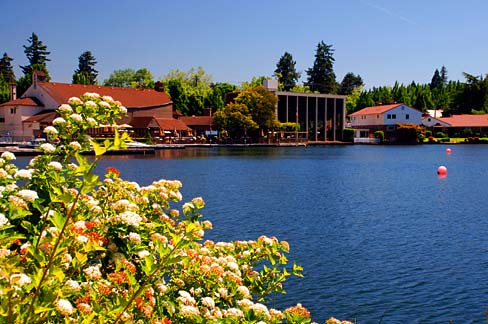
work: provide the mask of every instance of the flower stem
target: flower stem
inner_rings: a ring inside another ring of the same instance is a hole
[[[69,210],[65,221],[59,235],[53,248],[47,264],[40,280],[35,290],[35,292],[26,314],[24,321],[25,324],[29,323],[28,320],[31,315],[36,301],[39,296],[42,285],[47,276],[56,255],[58,247],[62,240],[63,235],[72,216],[76,205],[80,197],[83,188],[85,183],[83,182]],[[95,166],[98,160],[98,157],[92,164],[89,171],[91,173]]]

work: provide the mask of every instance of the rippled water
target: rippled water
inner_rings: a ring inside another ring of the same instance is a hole
[[[450,156],[445,154],[445,146],[345,146],[290,148],[222,148],[173,150],[160,151],[156,157],[106,157],[99,167],[113,166],[122,171],[122,177],[145,184],[161,178],[182,180],[185,200],[202,195],[207,203],[203,215],[215,225],[206,238],[218,240],[256,239],[260,234],[273,235],[291,244],[290,258],[303,266],[305,278],[290,280],[285,287],[289,294],[277,297],[277,306],[286,307],[300,302],[310,310],[315,321],[322,322],[330,316],[362,323],[464,323],[486,323],[485,312],[488,308],[488,145],[454,145]],[[447,178],[439,178],[435,172],[440,165],[448,166]]]

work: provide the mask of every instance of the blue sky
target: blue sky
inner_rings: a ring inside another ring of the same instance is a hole
[[[53,81],[70,83],[73,72],[77,67],[79,55],[89,49],[98,61],[99,81],[103,82],[114,70],[148,68],[157,80],[175,68],[184,71],[200,66],[217,82],[227,82],[235,84],[251,80],[253,76],[272,76],[280,57],[286,52],[291,53],[302,76],[301,82],[306,79],[306,69],[312,67],[317,44],[322,41],[333,46],[335,62],[334,69],[338,82],[348,71],[361,75],[367,87],[393,85],[396,80],[405,84],[412,82],[429,83],[435,69],[445,65],[450,80],[464,80],[462,72],[479,75],[488,73],[488,1],[484,0],[305,0],[301,1],[283,0],[206,0],[180,0],[176,1],[156,0],[90,0],[78,1],[56,0],[37,1],[0,0],[0,54],[6,52],[12,57],[17,77],[22,76],[18,66],[27,64],[23,46],[28,44],[27,40],[34,31],[51,52],[48,67]]]

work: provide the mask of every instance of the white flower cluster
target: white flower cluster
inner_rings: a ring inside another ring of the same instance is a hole
[[[142,217],[138,214],[134,212],[128,211],[126,211],[113,217],[113,220],[118,223],[122,223],[136,227],[138,227],[142,221]]]
[[[24,189],[17,192],[17,194],[18,196],[26,201],[30,202],[34,202],[35,200],[39,198],[37,192],[36,192],[32,190]]]
[[[71,304],[68,300],[64,299],[59,299],[56,304],[56,307],[59,313],[63,316],[68,316],[72,315],[73,311],[73,308]]]

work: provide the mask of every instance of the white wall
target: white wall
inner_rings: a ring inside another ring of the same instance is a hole
[[[355,116],[351,117],[350,122],[352,127],[362,126],[379,125],[383,125],[383,119],[381,114],[377,114],[371,115],[373,114],[369,115],[363,115]]]
[[[23,95],[23,97],[33,97],[38,99],[44,105],[44,109],[51,110],[56,109],[61,105],[57,103],[51,96],[47,94],[41,86],[34,87],[32,84],[26,91]]]
[[[405,105],[401,105],[381,114],[373,114],[352,116],[350,120],[351,127],[372,126],[391,125],[395,125],[400,123],[404,123],[422,125],[422,113],[419,111]]]
[[[422,123],[422,113],[415,109],[409,107],[405,105],[401,105],[392,109],[388,111],[383,114],[383,125],[393,125],[402,123],[421,125]]]

